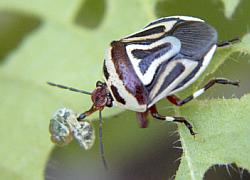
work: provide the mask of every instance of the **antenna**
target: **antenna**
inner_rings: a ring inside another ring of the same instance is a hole
[[[100,109],[99,114],[99,134],[100,148],[99,146],[100,153],[102,160],[104,166],[107,171],[108,169],[108,168],[106,160],[104,154],[104,146],[103,142],[102,129],[102,122],[103,124],[101,111]]]
[[[68,89],[68,90],[81,93],[91,95],[92,93],[82,90],[81,90],[74,88],[62,85],[53,83],[51,82],[47,82],[47,84],[53,86],[58,87],[64,89]]]

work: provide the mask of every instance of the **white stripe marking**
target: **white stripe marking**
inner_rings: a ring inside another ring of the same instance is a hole
[[[157,84],[156,87],[150,92],[150,96],[149,96],[152,102],[147,106],[150,107],[160,100],[160,99],[164,98],[169,95],[172,90],[181,82],[197,67],[198,63],[199,62],[187,59],[179,59],[173,61],[168,64],[164,73],[158,78],[157,83],[160,87],[161,86],[165,79],[165,78],[168,74],[174,67],[177,63],[180,63],[185,66],[185,68],[184,72],[177,77],[168,87],[157,96],[155,97],[156,94],[155,89],[157,88]],[[174,64],[174,66],[170,65],[173,64]]]
[[[204,22],[204,20],[194,17],[190,16],[171,16],[167,18],[180,18],[181,20],[190,21],[197,21]]]
[[[172,20],[172,21],[163,22],[152,25],[149,26],[139,31],[134,33],[127,36],[122,39],[123,42],[128,42],[132,41],[145,40],[143,41],[150,39],[155,39],[160,37],[164,34],[172,29],[174,25],[177,21],[176,20]],[[154,27],[158,27],[161,26],[165,26],[165,28],[164,32],[159,33],[155,33],[150,35],[138,37],[129,37],[132,36],[139,33],[143,32],[149,29],[156,28]],[[161,19],[163,19],[165,18],[161,18],[156,20],[157,21]],[[152,24],[154,22],[153,20]]]
[[[174,94],[186,88],[194,82],[204,71],[210,62],[215,51],[217,47],[215,44],[208,52],[204,57],[203,63],[199,70],[198,71],[193,78],[189,80],[186,84],[179,88],[171,92],[169,95]]]
[[[138,40],[151,39],[158,38],[164,34],[172,29],[174,25],[179,21],[177,20],[172,20],[166,21],[169,19],[175,18],[179,18],[180,20],[189,21],[193,21],[204,22],[204,20],[195,17],[187,16],[168,16],[170,17],[166,17],[160,18],[150,23],[153,23],[164,19],[166,20],[165,22],[161,22],[148,26],[140,31],[138,31],[127,36],[122,39],[123,42],[126,42]],[[159,26],[165,26],[165,29],[163,33],[157,33],[146,36],[138,37],[129,37],[142,32],[146,30],[151,29]]]
[[[168,36],[166,37],[161,39],[149,45],[130,45],[126,46],[126,51],[131,62],[137,75],[144,85],[146,85],[150,84],[153,79],[155,73],[157,68],[165,61],[167,61],[172,57],[178,53],[179,53],[181,46],[180,40],[172,36]],[[170,50],[163,55],[153,61],[150,65],[145,74],[142,74],[141,69],[140,71],[139,63],[145,59],[139,59],[135,58],[132,54],[132,51],[136,49],[146,50],[154,48],[163,44],[165,44],[166,43],[170,43],[172,46]]]

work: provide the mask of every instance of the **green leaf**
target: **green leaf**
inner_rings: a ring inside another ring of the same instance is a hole
[[[30,0],[24,0],[20,1],[16,0],[1,0],[0,3],[0,9],[2,9],[6,11],[20,11],[41,17],[41,19],[46,20],[50,20],[58,22],[66,22],[70,21],[74,18],[74,14],[79,7],[81,2],[83,1],[79,0],[70,0],[72,1],[64,0],[56,0],[52,1],[48,0],[39,0],[35,2],[34,2]]]
[[[204,81],[208,79],[208,76],[210,79],[212,74],[213,75],[225,61],[230,59],[230,55],[231,56],[236,53],[240,53],[244,55],[246,55],[250,54],[250,45],[249,47],[250,39],[250,34],[246,34],[245,36],[241,38],[239,42],[234,44],[231,46],[224,48],[218,48],[218,49],[210,63],[208,67],[203,74],[192,87],[193,91],[198,89],[202,87],[202,83],[204,86]]]
[[[59,104],[52,100],[54,98],[45,91],[35,86],[30,86],[30,83],[6,77],[1,73],[0,79],[1,93],[2,94],[0,104],[1,109],[0,112],[1,119],[0,124],[1,129],[0,134],[1,139],[0,158],[1,175],[0,176],[1,179],[11,179],[15,180],[26,179],[41,179],[43,172],[42,170],[47,157],[52,145],[49,141],[48,126],[48,121],[45,119],[49,119],[51,114],[51,110],[42,107],[49,105],[51,107],[57,108]]]
[[[47,86],[45,81],[50,81],[67,85],[89,91],[93,90],[96,81],[102,79],[102,66],[105,50],[111,41],[137,31],[155,18],[155,13],[159,14],[157,8],[154,12],[156,2],[152,0],[109,0],[105,1],[104,17],[96,16],[96,23],[92,23],[98,28],[89,29],[76,23],[76,17],[79,17],[79,12],[86,1],[82,0],[56,0],[52,1],[46,0],[38,0],[34,2],[30,0],[0,0],[0,11],[11,13],[14,12],[39,19],[39,25],[34,26],[34,30],[24,37],[23,41],[19,43],[17,48],[12,50],[0,65],[0,79],[1,95],[0,105],[1,129],[0,133],[1,137],[0,160],[0,179],[44,179],[44,169],[49,155],[53,146],[49,139],[48,126],[50,117],[55,110],[61,107],[65,106],[80,112],[88,109],[91,105],[90,97],[79,94],[70,93],[66,91]],[[244,53],[249,53],[249,34],[244,39],[242,43],[229,50],[225,50],[225,52],[218,52],[218,57],[223,56],[222,60],[218,63],[211,64],[211,68],[206,72],[214,72],[227,58],[230,53],[237,51]],[[196,118],[206,119],[207,115],[203,117],[203,112],[197,113],[197,118],[192,116],[190,107],[194,106],[202,108],[206,102],[198,101],[180,111],[183,115],[187,115],[194,122],[195,127],[199,133],[203,138],[203,130],[199,128],[199,122],[195,121]],[[117,133],[123,120],[135,118],[126,112],[119,114],[122,110],[118,109],[107,109],[104,114],[105,118],[110,116],[117,121]],[[148,144],[160,133],[164,134],[165,129],[160,131],[156,128],[148,133],[156,135],[150,138],[146,138],[144,144]],[[130,134],[128,141],[136,146],[143,139],[139,132],[137,138],[133,138],[134,134]],[[188,140],[192,139],[181,125],[181,139],[187,144]],[[232,13],[238,3],[226,5],[228,17]],[[242,27],[239,32],[245,34],[245,26]],[[182,164],[177,174],[182,174]],[[95,20],[90,16],[82,19]],[[117,137],[109,133],[108,138]],[[228,19],[226,29],[230,29],[229,23]],[[216,100],[220,103],[224,103],[228,101]],[[124,154],[128,152],[124,144]],[[99,115],[94,115],[91,119],[95,119]],[[212,104],[215,102],[210,100],[208,104]],[[122,128],[125,131],[128,126]],[[197,135],[197,142],[200,139]],[[119,156],[119,151],[115,152]],[[112,144],[111,141],[106,144]],[[244,164],[238,164],[246,167]],[[7,35],[11,36],[11,32]],[[121,116],[113,116],[118,114]],[[221,32],[222,27],[219,27]],[[234,102],[238,100],[231,100]],[[185,157],[183,161],[185,164]],[[217,21],[220,22],[221,18]]]
[[[141,27],[150,19],[144,15],[138,16],[138,20],[143,23],[131,22],[128,28],[122,28],[124,25],[121,21],[115,18],[114,14],[120,11],[124,11],[127,3],[120,1],[110,1],[110,10],[102,26],[96,31],[89,31],[80,27],[70,23],[66,24],[60,22],[50,21],[46,18],[43,25],[27,38],[17,50],[6,59],[6,63],[2,66],[1,71],[7,76],[24,80],[31,82],[42,88],[46,88],[51,90],[51,93],[55,93],[55,96],[59,97],[65,102],[71,102],[73,108],[81,110],[89,108],[91,104],[89,101],[82,102],[80,98],[77,99],[75,95],[70,97],[69,93],[49,87],[45,84],[48,81],[56,82],[84,89],[91,92],[94,89],[96,81],[102,78],[102,66],[105,50],[112,39],[117,39],[120,37],[132,32]],[[147,7],[143,1],[136,1],[140,6],[142,11],[146,11]],[[124,13],[124,17],[120,16],[125,22],[132,18],[131,14]],[[133,8],[126,7],[132,12],[136,12],[138,8]],[[130,32],[122,33],[118,31],[130,30]],[[111,33],[106,32],[111,32],[120,33],[117,36]],[[113,27],[119,27],[115,32]],[[111,114],[118,112],[111,111]],[[15,8],[18,4],[13,5]],[[75,97],[73,101],[71,97]]]
[[[212,166],[216,164],[222,164],[226,165],[234,163],[239,167],[250,170],[250,160],[247,158],[250,147],[248,141],[247,135],[250,131],[248,124],[249,123],[250,95],[246,95],[240,99],[220,99],[197,101],[191,103],[183,108],[176,109],[177,112],[183,116],[189,118],[194,127],[198,132],[198,134],[194,140],[184,127],[180,125],[180,138],[183,150],[183,154],[179,168],[176,175],[176,179],[185,179],[198,180],[203,179],[205,172]],[[193,92],[204,85],[204,81],[213,75],[226,60],[230,60],[230,56],[237,52],[244,55],[250,55],[250,34],[246,34],[241,40],[241,42],[230,47],[219,50],[216,54],[211,63],[201,78],[190,88]]]
[[[238,167],[250,169],[250,159],[248,159],[250,147],[248,135],[250,131],[249,123],[250,111],[249,113],[250,105],[250,95],[246,95],[239,99],[216,99],[212,100],[196,101],[179,110],[182,116],[188,117],[198,133],[195,139],[190,135],[184,126],[179,126],[180,138],[183,150],[183,154],[180,166],[175,179],[190,179],[194,180],[202,179],[206,171],[214,164],[225,164],[236,163]]]
[[[133,32],[142,27],[153,18],[152,1],[122,1],[112,0],[108,1],[110,6],[105,16],[98,29],[92,30],[85,29],[74,23],[78,11],[83,2],[79,0],[70,1],[66,0],[50,1],[36,1],[35,3],[29,0],[22,1],[12,0],[4,0],[0,2],[0,11],[17,11],[23,14],[38,17],[43,23],[27,36],[12,53],[7,56],[0,67],[0,83],[2,96],[0,103],[0,116],[5,118],[1,121],[1,143],[4,148],[0,148],[0,160],[1,174],[0,179],[43,179],[45,164],[52,147],[50,140],[48,129],[49,120],[53,112],[57,109],[64,106],[72,108],[79,112],[86,110],[92,105],[89,96],[84,96],[53,88],[46,85],[46,81],[50,81],[84,89],[91,92],[95,86],[95,82],[102,79],[102,66],[104,55],[104,51],[112,40]],[[105,112],[104,116],[110,116],[122,111],[118,109],[114,109]],[[137,16],[137,21],[131,21],[137,11],[143,12]],[[133,2],[139,6],[130,7],[129,4]],[[129,26],[122,22],[130,22]],[[91,117],[95,119],[97,115]]]
[[[231,18],[235,10],[239,4],[240,2],[240,0],[221,0],[224,4],[225,11],[224,9],[225,15],[227,18]]]

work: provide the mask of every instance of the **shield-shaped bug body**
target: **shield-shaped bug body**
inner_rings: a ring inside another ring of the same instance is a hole
[[[92,93],[52,83],[50,85],[59,87],[86,94],[90,94],[94,105],[87,111],[81,114],[77,120],[81,120],[97,111],[101,112],[104,107],[110,107],[117,106],[124,109],[135,111],[141,127],[147,127],[147,116],[149,113],[156,119],[171,122],[177,122],[184,123],[189,130],[191,135],[195,135],[192,125],[183,117],[175,117],[160,115],[158,112],[155,104],[164,97],[174,104],[180,106],[199,96],[215,84],[229,84],[238,86],[240,82],[221,78],[212,79],[202,88],[186,98],[182,100],[174,94],[184,89],[190,85],[204,72],[217,48],[224,47],[238,41],[237,38],[219,43],[217,41],[217,31],[213,27],[206,23],[201,19],[187,16],[172,16],[158,19],[150,23],[141,30],[137,32],[118,40],[111,42],[104,59],[103,68],[104,82],[97,81],[96,88]]]

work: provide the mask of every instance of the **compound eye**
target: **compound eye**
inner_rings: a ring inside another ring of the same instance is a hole
[[[104,83],[100,82],[102,81],[97,81],[96,83],[96,87],[102,87]]]

